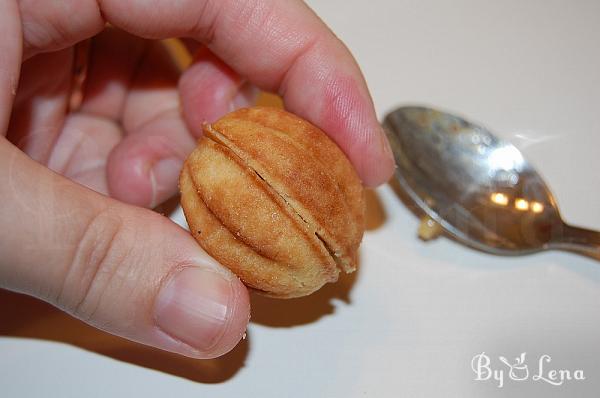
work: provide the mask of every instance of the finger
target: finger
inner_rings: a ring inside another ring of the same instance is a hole
[[[377,120],[365,82],[355,61],[343,45],[302,2],[284,2],[263,0],[246,2],[224,1],[203,1],[204,8],[200,9],[183,1],[180,8],[176,7],[160,10],[147,10],[125,2],[107,1],[103,3],[104,14],[112,22],[136,34],[151,36],[162,33],[147,27],[154,26],[177,35],[190,35],[206,42],[210,49],[234,69],[262,88],[279,92],[289,109],[319,126],[331,136],[346,153],[367,185],[376,185],[387,180],[391,174],[394,162],[387,141]],[[144,18],[145,24],[139,24],[137,18]],[[180,19],[185,10],[188,18]],[[171,25],[167,22],[175,20],[179,23]]]
[[[196,144],[195,138],[190,135],[189,125],[196,138],[201,134],[202,123],[213,120],[234,109],[251,104],[251,94],[244,90],[240,93],[241,79],[206,49],[197,54],[194,63],[181,78],[181,94],[188,114],[193,115],[187,126],[182,119],[179,93],[176,88],[177,73],[163,63],[169,59],[159,47],[148,54],[149,58],[143,63],[127,98],[123,123],[128,136],[114,149],[109,159],[108,170],[109,189],[112,196],[132,204],[153,207],[176,193],[178,177],[183,161]]]
[[[140,127],[158,117],[163,113],[179,108],[179,100],[177,90],[177,84],[180,74],[180,70],[175,61],[170,55],[164,43],[159,41],[149,42],[143,57],[139,61],[128,90],[123,106],[123,117],[122,122],[127,135],[140,129]]]
[[[22,35],[18,7],[14,1],[2,1],[0,4],[0,54],[4,54],[0,59],[0,134],[5,135],[9,123],[10,113],[16,93],[19,79],[19,70],[21,61],[22,43]]]
[[[209,257],[186,232],[162,216],[148,210],[126,205],[81,187],[41,166],[3,139],[0,143],[0,179],[6,183],[0,193],[0,219],[12,228],[0,228],[0,287],[33,295],[49,302],[96,327],[138,342],[193,357],[206,358],[220,355],[231,349],[240,339],[248,322],[249,306],[247,291],[239,280]]]
[[[178,68],[162,43],[154,42],[148,47],[144,56],[140,61],[123,104],[124,109],[122,122],[126,136],[109,156],[107,173],[110,195],[127,203],[147,207],[154,207],[175,193],[177,177],[187,153],[193,148],[194,142],[181,118],[177,82],[180,72]]]
[[[68,178],[104,195],[109,193],[107,183],[106,170],[107,158],[115,146],[120,142],[122,134],[120,126],[113,121],[106,118],[82,113],[75,113],[67,116],[61,132],[54,144],[47,164],[49,168]]]
[[[241,107],[252,105],[256,100],[259,91],[252,85],[246,83],[245,79],[235,72],[207,48],[201,48],[195,55],[193,63],[183,74],[179,82],[179,89],[182,104],[183,114],[193,135],[199,138],[202,134],[202,127],[204,123],[216,121],[225,114]]]
[[[36,54],[60,50],[73,45],[100,32],[106,26],[99,7],[98,0],[73,0],[51,1],[19,0],[18,4],[23,33],[23,59],[27,60]]]
[[[68,49],[50,53],[37,55],[24,62],[22,66],[18,92],[16,97],[8,134],[8,139],[35,160],[43,164],[47,164],[53,147],[61,131],[67,109],[67,103],[71,77],[72,51]]]
[[[13,112],[7,137],[33,159],[70,178],[101,193],[108,193],[105,168],[107,156],[120,139],[120,128],[113,122],[107,119],[80,113],[66,115],[71,77],[72,50],[68,49],[51,53],[39,54],[26,61],[22,67],[20,87],[14,103]],[[112,100],[116,100],[115,95],[109,94]],[[96,108],[101,113],[99,107],[91,106]]]
[[[145,2],[114,0],[104,0],[100,4],[95,18],[89,25],[102,23],[103,17],[116,26],[142,37],[159,38],[176,36],[191,37],[206,43],[209,48],[237,72],[262,89],[280,92],[289,109],[319,126],[331,136],[346,153],[367,185],[376,185],[387,180],[391,175],[394,163],[389,146],[375,115],[373,104],[358,66],[346,48],[302,1],[255,0],[251,1],[218,0],[159,2],[148,8]],[[53,26],[69,25],[61,30],[63,43],[73,42],[73,25],[67,17],[55,17]],[[78,33],[80,38],[90,32],[82,30]],[[25,41],[29,42],[28,35],[24,34]]]
[[[89,63],[83,99],[79,111],[117,121],[121,120],[128,91],[136,71],[142,60],[144,52],[148,43],[147,41],[113,28],[108,28],[93,38],[89,56]]]
[[[111,196],[127,203],[145,207],[154,207],[173,195],[177,189],[177,179],[185,158],[194,146],[194,142],[181,118],[179,109],[169,112],[164,112],[157,118],[142,126],[138,130],[124,138],[114,149],[108,158],[107,175],[109,191]]]

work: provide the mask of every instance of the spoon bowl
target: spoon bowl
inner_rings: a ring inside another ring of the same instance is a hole
[[[424,107],[402,107],[388,114],[383,123],[397,163],[395,178],[411,200],[447,233],[456,239],[474,248],[499,255],[520,255],[551,249],[560,249],[574,251],[600,259],[600,233],[568,225],[562,219],[556,202],[548,186],[515,146],[495,136],[487,129],[455,115]]]

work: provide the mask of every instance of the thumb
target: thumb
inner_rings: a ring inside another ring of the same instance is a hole
[[[54,173],[33,161],[7,141],[0,137],[0,215],[4,228],[0,229],[0,287],[32,295],[49,302],[90,324],[111,333],[145,344],[196,358],[210,358],[224,354],[236,345],[245,330],[249,317],[249,303],[247,291],[239,279],[209,257],[187,233],[166,218],[151,211],[123,204],[82,187]]]

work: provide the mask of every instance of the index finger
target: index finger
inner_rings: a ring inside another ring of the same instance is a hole
[[[203,43],[234,70],[262,89],[278,92],[283,98],[287,108],[323,129],[346,153],[366,185],[373,186],[386,181],[391,175],[394,163],[387,141],[377,120],[372,101],[359,68],[349,51],[311,10],[302,1],[254,0],[241,1],[231,0],[184,0],[176,2],[153,2],[151,7],[143,0],[88,0],[84,1],[70,0],[88,20],[84,25],[80,19],[71,19],[72,11],[69,7],[62,7],[63,13],[49,2],[36,5],[35,14],[37,20],[47,31],[45,36],[28,26],[36,35],[24,34],[25,48],[44,48],[30,41],[44,37],[46,43],[54,48],[71,44],[90,35],[90,26],[98,26],[103,17],[112,24],[131,33],[148,38],[191,37]],[[43,7],[52,7],[52,12],[42,19]],[[21,9],[24,20],[28,17],[28,10]],[[53,34],[53,40],[46,39]]]

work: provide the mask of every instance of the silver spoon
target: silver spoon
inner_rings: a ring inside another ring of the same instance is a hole
[[[424,211],[428,218],[426,224],[434,229],[437,224],[452,237],[476,249],[500,255],[520,255],[551,249],[567,250],[600,259],[600,233],[566,224],[561,218],[556,202],[547,186],[539,175],[524,158],[518,149],[509,143],[499,139],[486,129],[454,115],[422,107],[402,107],[387,115],[384,124],[397,164],[396,179],[411,201]]]

